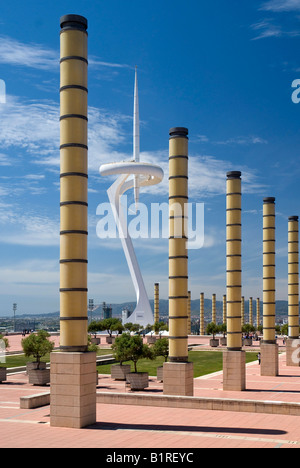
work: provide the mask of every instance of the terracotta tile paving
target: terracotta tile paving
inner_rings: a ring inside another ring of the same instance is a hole
[[[0,386],[0,448],[15,448],[23,447],[38,448],[86,448],[90,447],[108,449],[132,449],[169,449],[194,449],[194,462],[199,456],[197,448],[300,448],[300,430],[299,417],[274,414],[240,413],[225,411],[218,411],[97,404],[97,424],[83,430],[50,427],[49,406],[32,410],[22,410],[19,406],[19,400],[21,396],[46,392],[50,387],[34,387],[28,384],[28,377],[23,373],[8,376],[8,381]],[[285,354],[280,355],[280,375],[276,377],[261,377],[258,363],[252,363],[247,366],[247,392],[222,392],[222,373],[213,374],[204,378],[195,379],[195,396],[293,402],[300,402],[300,368],[286,368],[285,363]],[[124,383],[111,381],[110,376],[100,375],[97,391],[110,392],[128,392]],[[156,382],[156,378],[151,378],[150,387],[145,393],[162,394],[162,384]],[[133,450],[132,453],[139,453],[139,450]]]

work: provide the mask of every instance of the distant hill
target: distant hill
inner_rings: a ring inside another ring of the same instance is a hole
[[[118,304],[106,304],[112,307],[112,313],[114,317],[121,317],[123,308],[127,308],[132,312],[136,306],[136,302],[125,302]],[[16,315],[16,318],[21,319],[27,319],[25,318],[36,319],[46,318],[50,319],[59,317],[59,311],[49,313],[29,314]],[[288,313],[288,301],[276,301],[276,314],[277,318],[287,317]],[[192,316],[198,317],[200,312],[200,299],[191,300],[191,310]],[[160,309],[160,316],[164,317],[168,316],[168,307],[169,305],[168,300],[161,299],[159,303]],[[209,319],[212,309],[212,303],[211,299],[204,299],[204,306],[205,316]],[[222,316],[223,312],[223,305],[222,301],[216,301],[216,308],[217,316]],[[97,310],[93,312],[93,317],[102,317],[102,303]],[[249,301],[245,301],[245,313],[247,317],[249,310]],[[254,299],[253,304],[253,313],[256,314],[256,302]],[[150,299],[150,304],[153,311],[154,307],[154,301]],[[262,315],[262,303],[261,305],[261,317]]]

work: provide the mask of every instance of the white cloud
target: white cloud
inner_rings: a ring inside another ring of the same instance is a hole
[[[34,43],[23,43],[11,37],[2,35],[0,38],[0,62],[8,65],[31,68],[41,70],[48,71],[59,72],[59,62],[60,56],[59,51],[48,48],[43,45]],[[128,65],[124,64],[112,63],[106,61],[102,61],[97,57],[91,56],[89,59],[89,65],[93,67],[106,67],[118,69],[123,68],[128,68]]]
[[[270,0],[268,1],[263,3],[260,9],[263,10],[277,12],[285,12],[296,11],[300,11],[300,0]]]

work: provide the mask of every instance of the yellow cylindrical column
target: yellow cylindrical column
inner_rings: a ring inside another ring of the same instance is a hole
[[[216,323],[216,294],[213,294],[212,297],[212,322],[215,323]]]
[[[188,129],[180,127],[170,129],[169,148],[169,259],[169,362],[188,362],[188,357],[188,262],[187,239],[187,215],[185,206],[188,202]]]
[[[60,49],[60,150],[60,240],[60,346],[63,351],[80,352],[87,350],[87,278],[88,190],[87,180],[88,176],[88,147],[87,122],[88,118],[87,99],[87,68],[88,64],[87,47],[87,19],[77,15],[68,15],[61,18]]]
[[[241,173],[237,171],[227,173],[227,264],[227,346],[229,350],[242,350],[242,345],[241,307],[241,290],[242,286],[241,269]]]
[[[200,334],[202,337],[205,333],[204,313],[204,293],[201,293],[200,296]]]
[[[299,225],[298,216],[293,216],[289,218],[288,227],[288,337],[291,339],[299,339]]]
[[[158,323],[159,321],[159,283],[155,283],[154,288],[154,323]]]
[[[249,324],[253,326],[253,299],[251,296],[249,299]]]
[[[256,317],[257,329],[260,325],[260,298],[257,298],[256,303]]]
[[[191,291],[188,291],[188,335],[191,335]]]
[[[245,299],[243,295],[241,298],[241,325],[244,326],[245,324]]]
[[[227,290],[227,350],[223,352],[223,389],[226,391],[244,391],[246,387],[246,364],[245,351],[242,350],[242,302],[241,298],[242,286],[242,271],[241,248],[242,239],[241,230],[241,172],[237,171],[227,173],[226,233],[227,247],[226,246]]]
[[[226,295],[223,295],[223,324],[226,324],[227,320],[227,300]]]
[[[269,197],[264,199],[263,208],[263,343],[276,344],[275,323],[276,316],[275,307],[275,198]]]

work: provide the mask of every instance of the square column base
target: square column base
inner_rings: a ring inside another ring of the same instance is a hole
[[[90,352],[83,353],[61,352],[52,352],[50,358],[51,358],[50,373],[50,425],[54,427],[83,428],[89,425],[96,423],[96,353]]]
[[[194,380],[193,363],[168,362],[164,363],[163,370],[163,391],[164,395],[185,396],[194,396]]]
[[[233,351],[225,350],[223,353],[223,391],[244,391],[246,388],[246,356],[245,351]]]
[[[296,339],[288,338],[286,342],[286,365],[289,367],[300,367],[300,339]]]
[[[260,352],[261,350],[261,376],[279,376],[279,363],[278,344],[261,343]]]

